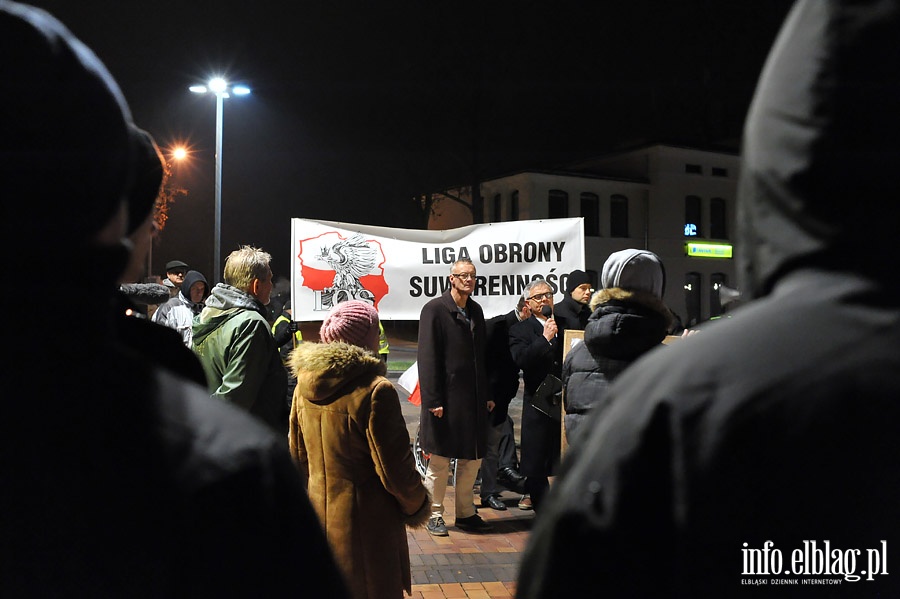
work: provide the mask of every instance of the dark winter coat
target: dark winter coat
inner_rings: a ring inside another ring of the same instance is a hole
[[[749,593],[742,581],[826,579],[840,584],[793,587],[792,597],[806,587],[810,596],[900,597],[900,575],[868,558],[889,551],[900,535],[900,279],[897,274],[898,220],[885,214],[885,203],[900,196],[898,139],[900,135],[896,72],[900,69],[900,3],[802,0],[793,7],[766,63],[746,121],[738,196],[738,264],[742,296],[754,298],[723,319],[711,322],[694,335],[636,360],[609,388],[610,408],[583,425],[591,428],[571,446],[529,541],[517,587],[518,598],[594,596],[625,597],[736,597]],[[829,542],[833,575],[811,561],[812,549],[824,551]],[[834,551],[844,556],[835,568]],[[572,563],[591,565],[578,571]]]
[[[491,399],[485,363],[485,322],[481,306],[470,297],[466,305],[470,323],[459,312],[449,291],[426,303],[420,314],[417,359],[421,397],[420,444],[426,452],[450,458],[481,459],[486,451],[488,419],[487,401]],[[428,409],[442,406],[445,412],[442,418],[435,417]]]
[[[584,304],[573,299],[570,294],[566,294],[563,300],[556,304],[553,309],[554,318],[556,321],[561,335],[563,335],[565,330],[584,330],[585,327],[591,314],[591,310],[587,304]]]
[[[175,330],[153,322],[145,316],[135,312],[133,302],[121,291],[115,295],[113,310],[115,315],[114,324],[119,340],[147,360],[153,362],[205,387],[207,383],[205,371],[197,356],[183,343],[182,338]]]
[[[649,350],[659,347],[666,335],[670,320],[670,312],[663,302],[652,294],[625,290],[620,288],[611,288],[598,291],[597,306],[585,328],[583,342],[576,345],[566,356],[562,369],[564,412],[564,426],[567,442],[571,442],[579,425],[590,411],[605,409],[609,399],[607,392],[609,384],[631,363]]]
[[[537,410],[530,403],[535,391],[549,373],[560,378],[563,346],[562,331],[549,343],[543,336],[543,325],[535,316],[531,317],[512,326],[509,333],[510,350],[514,360],[521,369],[523,378],[523,408],[520,427],[521,431],[520,449],[521,453],[520,472],[527,476],[551,476],[556,468],[560,453],[560,424]]]
[[[515,309],[507,313],[496,316],[486,321],[487,346],[486,355],[486,364],[491,392],[491,397],[496,404],[490,415],[491,425],[495,427],[507,419],[509,405],[518,392],[520,377],[520,370],[513,359],[509,347],[509,328],[519,322]]]
[[[142,354],[119,342],[118,316],[95,308],[66,323],[66,334],[78,340],[77,351],[43,353],[40,360],[33,359],[59,326],[54,319],[25,320],[22,337],[14,324],[6,329],[26,357],[2,372],[2,387],[7,395],[30,398],[7,411],[0,424],[0,540],[0,595],[12,597],[132,597],[159,598],[280,596],[294,588],[299,577],[324,585],[323,595],[349,596],[284,441],[244,412],[221,402],[211,401],[206,389],[157,364],[151,354]],[[144,328],[163,332],[177,348],[189,352],[175,332],[143,320]],[[66,288],[74,294],[97,292],[95,283],[90,289]]]
[[[378,357],[362,348],[344,343],[302,343],[290,354],[290,365],[297,379],[290,421],[290,447],[292,455],[309,475],[309,497],[322,523],[339,565],[349,581],[354,599],[403,596],[403,589],[411,594],[411,572],[406,526],[423,526],[431,514],[431,502],[416,467],[397,391],[385,377],[385,365]]]

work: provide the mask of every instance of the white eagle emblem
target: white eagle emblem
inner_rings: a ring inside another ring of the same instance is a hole
[[[348,238],[334,243],[331,247],[321,246],[318,258],[323,260],[334,270],[335,274],[331,288],[352,291],[363,290],[360,278],[370,273],[376,263],[377,257],[377,250],[369,245],[359,232]]]

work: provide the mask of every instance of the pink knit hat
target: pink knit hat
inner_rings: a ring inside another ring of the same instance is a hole
[[[379,318],[376,309],[368,303],[357,300],[349,300],[341,303],[334,307],[326,317],[323,322],[320,329],[320,338],[324,342],[342,341],[368,349],[377,351],[379,340]]]

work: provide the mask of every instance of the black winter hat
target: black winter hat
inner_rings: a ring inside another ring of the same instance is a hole
[[[565,290],[567,294],[571,294],[578,286],[585,284],[592,284],[592,281],[586,272],[581,270],[576,269],[569,274],[566,280],[566,286]]]

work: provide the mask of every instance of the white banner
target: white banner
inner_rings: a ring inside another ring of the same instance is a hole
[[[333,305],[351,299],[367,300],[376,307],[382,320],[418,320],[422,306],[448,289],[450,266],[460,258],[470,258],[478,271],[473,297],[483,307],[486,319],[512,310],[527,283],[537,278],[545,278],[557,295],[553,301],[561,301],[567,273],[584,267],[583,218],[572,218],[482,224],[441,231],[392,228],[294,218],[291,222],[292,242],[291,285],[293,318],[298,321],[321,321]]]

